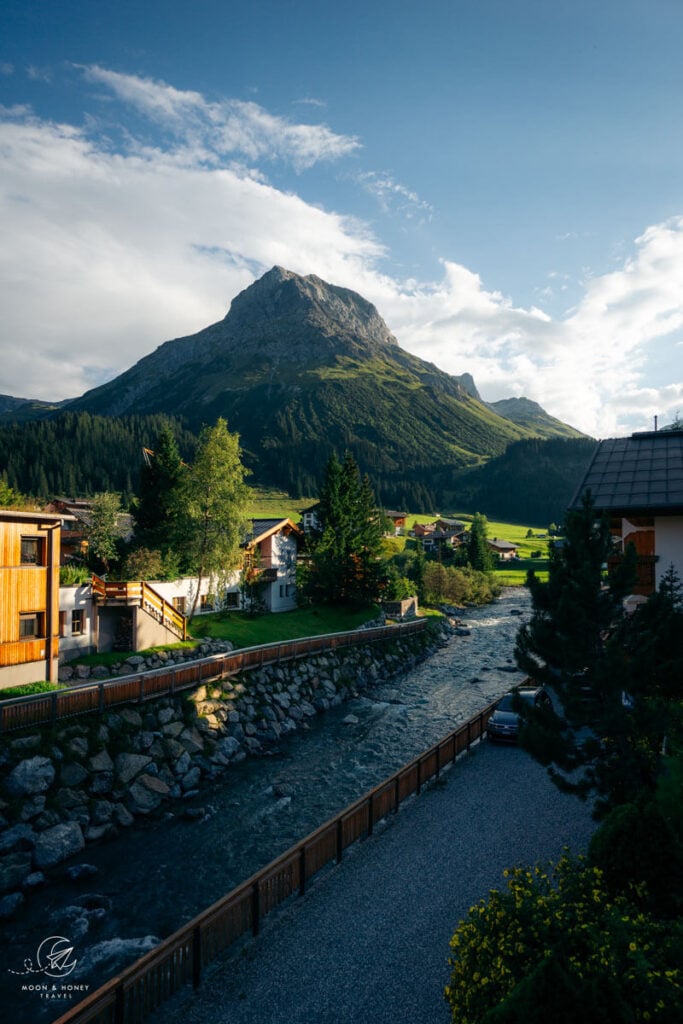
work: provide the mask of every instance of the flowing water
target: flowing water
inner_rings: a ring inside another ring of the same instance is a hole
[[[464,611],[459,618],[468,635],[457,635],[434,655],[398,680],[374,686],[359,697],[314,719],[308,729],[291,735],[269,757],[249,759],[231,768],[220,780],[205,784],[192,804],[205,810],[204,816],[194,821],[171,811],[161,820],[139,824],[111,843],[86,849],[76,861],[93,865],[98,874],[77,883],[59,879],[31,899],[19,918],[4,928],[0,966],[0,1000],[15,1024],[52,1021],[82,997],[61,991],[62,983],[89,984],[91,991],[227,892],[521,680],[513,661],[514,636],[531,609],[527,590],[508,588],[494,605]],[[78,965],[68,977],[55,982],[57,999],[51,991],[27,991],[21,986],[54,984],[44,973],[25,974],[28,959],[36,967],[36,952],[45,938],[67,937]]]

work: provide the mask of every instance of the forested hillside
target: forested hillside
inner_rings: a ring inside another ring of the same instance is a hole
[[[592,438],[575,439],[523,440],[510,445],[504,454],[490,461],[484,466],[459,478],[456,482],[452,506],[483,510],[489,518],[542,526],[561,521],[596,447],[596,443]]]
[[[121,492],[125,501],[137,492],[143,447],[152,448],[163,424],[170,422],[184,456],[193,450],[195,438],[177,421],[161,415],[107,418],[84,413],[61,413],[54,418],[26,423],[0,425],[0,474],[13,489],[40,498],[63,495],[86,496],[102,491]]]

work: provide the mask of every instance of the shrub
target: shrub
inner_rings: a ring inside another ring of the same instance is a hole
[[[482,900],[459,925],[451,941],[451,978],[444,995],[451,1008],[453,1024],[488,1024],[526,1020],[565,1020],[567,1016],[556,1016],[559,992],[583,1007],[596,999],[596,1016],[574,1015],[574,1019],[596,1021],[675,1021],[683,1017],[683,921],[660,922],[631,904],[624,896],[610,896],[604,887],[600,869],[565,857],[556,866],[514,869],[507,872],[507,890],[491,892],[488,902]],[[597,1014],[603,1004],[615,1010],[613,1017]],[[549,1008],[539,1016],[541,992]],[[539,1004],[534,1017],[528,1010],[529,1002]],[[524,980],[534,974],[536,987]]]

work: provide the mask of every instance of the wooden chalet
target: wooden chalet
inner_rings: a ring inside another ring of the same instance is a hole
[[[608,439],[600,443],[569,508],[579,509],[585,492],[590,492],[597,511],[608,513],[616,550],[609,562],[609,568],[614,568],[622,557],[627,545],[633,542],[637,553],[637,580],[633,593],[634,599],[643,599],[658,588],[663,576],[671,566],[683,579],[683,429],[635,433],[627,438]]]
[[[57,681],[60,625],[59,614],[59,587],[60,537],[63,517],[55,514],[0,509],[0,688],[45,680]]]
[[[253,569],[258,573],[259,582],[263,584],[263,598],[266,608],[272,612],[290,610],[296,607],[296,566],[299,543],[303,538],[303,532],[290,518],[282,519],[255,519],[251,521],[251,529],[244,545],[244,565],[246,570]]]

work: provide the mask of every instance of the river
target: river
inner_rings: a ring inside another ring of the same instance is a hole
[[[361,696],[312,720],[308,729],[289,736],[271,756],[243,761],[218,781],[206,784],[190,804],[206,812],[195,821],[171,810],[161,819],[140,823],[110,843],[87,848],[75,861],[90,864],[97,873],[76,883],[58,877],[40,894],[32,897],[19,918],[4,927],[1,943],[0,1000],[13,1024],[48,1024],[84,995],[52,1001],[52,991],[26,991],[26,985],[53,984],[43,973],[25,974],[42,941],[55,935],[69,939],[77,965],[64,982],[95,988],[311,831],[521,680],[512,660],[517,629],[530,613],[530,598],[526,589],[505,589],[496,604],[464,610],[459,617],[468,634],[455,636],[430,658],[394,682],[376,685]]]

